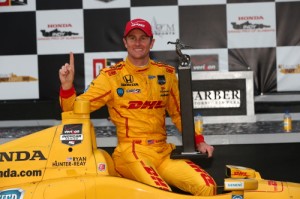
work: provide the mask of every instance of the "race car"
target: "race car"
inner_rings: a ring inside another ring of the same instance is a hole
[[[238,24],[234,22],[231,23],[234,29],[258,29],[269,28],[272,26],[261,24],[253,24],[248,21],[245,22],[240,24]]]
[[[289,182],[262,179],[259,173],[253,169],[239,166],[227,165],[226,169],[226,173],[228,177],[224,179],[223,191],[214,196],[194,196],[181,193],[171,192],[152,187],[148,185],[120,177],[114,169],[114,164],[109,153],[104,150],[97,148],[94,128],[90,118],[90,105],[88,101],[75,101],[74,110],[69,112],[63,112],[61,124],[48,128],[0,145],[0,199],[80,199],[84,198],[91,199],[105,198],[110,199],[118,198],[129,199],[139,198],[148,199],[158,198],[171,199],[190,199],[194,198],[223,199],[264,199],[268,198],[277,199],[300,199],[300,184]]]

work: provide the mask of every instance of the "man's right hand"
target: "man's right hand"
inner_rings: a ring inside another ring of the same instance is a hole
[[[74,65],[74,56],[72,52],[70,54],[69,63],[65,63],[61,68],[59,71],[59,76],[61,84],[62,89],[64,90],[68,90],[72,88],[73,86],[74,76],[75,72]]]

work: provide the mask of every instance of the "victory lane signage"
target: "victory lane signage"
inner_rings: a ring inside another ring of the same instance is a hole
[[[66,144],[70,146],[75,146],[73,145],[79,144],[81,143],[83,139],[82,128],[82,124],[71,124],[67,125],[64,125],[62,133],[60,136],[60,140],[61,140],[63,144]]]

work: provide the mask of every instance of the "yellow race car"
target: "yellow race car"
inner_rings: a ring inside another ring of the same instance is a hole
[[[151,199],[155,198],[172,199],[204,198],[217,199],[300,199],[300,184],[262,179],[259,173],[252,169],[238,166],[228,165],[226,169],[226,173],[228,177],[224,181],[224,191],[214,196],[195,196],[161,190],[141,183],[120,177],[115,171],[113,162],[110,155],[105,151],[97,148],[94,129],[90,119],[89,102],[83,101],[76,101],[73,112],[66,112],[62,113],[62,122],[61,124],[0,145],[0,199],[81,199],[85,198],[90,199],[132,199],[136,198],[141,199]]]

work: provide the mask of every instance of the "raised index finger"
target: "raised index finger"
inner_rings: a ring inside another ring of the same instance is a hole
[[[74,56],[72,52],[70,52],[69,60],[69,64],[73,67],[74,67]]]

